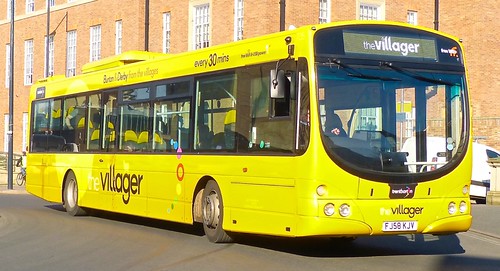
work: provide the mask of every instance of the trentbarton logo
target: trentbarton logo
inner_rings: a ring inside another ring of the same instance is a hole
[[[122,199],[124,204],[128,204],[130,200],[131,195],[140,195],[141,191],[141,183],[143,180],[143,174],[138,174],[123,172],[115,172],[115,165],[110,165],[108,172],[100,172],[100,183],[102,186],[102,190],[105,191],[105,190],[113,192],[122,194]]]
[[[406,199],[413,198],[417,184],[391,184],[389,185],[390,187],[389,198],[394,199]]]
[[[441,53],[448,54],[449,54],[450,57],[457,57],[457,58],[459,57],[458,52],[458,48],[455,46],[449,49],[445,49],[441,48]]]

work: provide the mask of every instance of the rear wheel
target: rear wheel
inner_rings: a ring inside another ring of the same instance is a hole
[[[209,241],[216,243],[220,243],[231,242],[232,238],[223,230],[222,225],[224,214],[223,202],[222,197],[219,186],[217,184],[214,180],[210,180],[206,185],[203,194],[202,205],[203,221],[203,225],[204,231]]]
[[[63,193],[63,204],[68,214],[75,216],[85,215],[86,214],[85,210],[78,206],[78,187],[77,183],[76,178],[73,172],[69,172],[66,178]]]

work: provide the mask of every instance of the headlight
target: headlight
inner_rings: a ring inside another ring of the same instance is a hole
[[[459,207],[460,214],[461,213],[466,213],[468,208],[467,203],[465,201],[461,201]]]
[[[324,206],[324,214],[327,216],[332,216],[335,212],[335,207],[333,203],[329,203]]]
[[[351,214],[350,207],[348,204],[342,204],[339,209],[339,212],[342,217],[346,217],[350,215]]]
[[[450,202],[448,206],[448,213],[451,215],[455,214],[457,210],[456,208],[456,204],[454,202]]]

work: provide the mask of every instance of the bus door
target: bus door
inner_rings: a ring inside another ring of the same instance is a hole
[[[45,152],[47,143],[47,134],[49,130],[49,122],[47,116],[49,109],[49,101],[35,102],[32,109],[31,134],[31,141],[28,158],[27,177],[28,178],[27,185],[31,187],[30,191],[33,193],[42,197],[44,196],[43,191],[44,183],[47,173],[47,157]],[[38,176],[35,179],[34,176]]]
[[[54,152],[61,151],[65,148],[67,148],[65,140],[60,133],[62,124],[61,107],[61,100],[45,100],[34,102],[32,110],[31,145],[30,145],[27,171],[28,177],[28,185],[32,187],[34,193],[39,194],[44,197],[56,201],[60,200],[59,180],[53,177],[57,175],[56,168],[53,167],[55,159]],[[30,175],[38,177],[29,178]]]

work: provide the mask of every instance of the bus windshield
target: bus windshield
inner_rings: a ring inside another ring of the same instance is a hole
[[[456,72],[423,69],[421,64],[417,70],[409,63],[395,65],[378,61],[373,61],[360,64],[352,60],[329,59],[326,61],[317,63],[319,113],[321,117],[321,127],[324,145],[334,161],[346,170],[362,176],[372,176],[368,179],[394,180],[414,174],[430,175],[433,171],[437,172],[446,170],[448,163],[460,160],[465,143],[466,120],[465,88],[464,72]],[[429,137],[443,138],[441,149],[434,151],[426,145]]]

